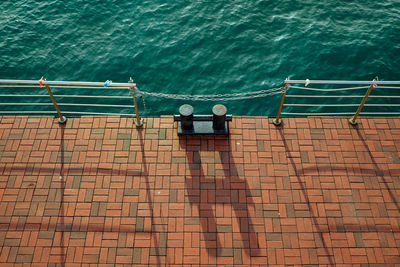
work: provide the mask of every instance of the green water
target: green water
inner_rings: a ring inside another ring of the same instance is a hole
[[[400,0],[386,1],[287,1],[236,0],[232,1],[162,1],[156,0],[134,1],[116,0],[92,1],[3,1],[0,5],[0,79],[38,79],[43,75],[49,80],[113,81],[126,83],[131,75],[140,89],[146,91],[180,94],[213,94],[236,93],[259,90],[280,86],[285,78],[304,79],[370,80],[377,76],[383,80],[400,80]],[[276,111],[279,99],[277,95],[251,100],[224,102],[229,112],[235,115],[273,115]],[[146,115],[156,115],[177,113],[178,107],[185,102],[146,97],[146,111],[140,103],[141,112]],[[196,113],[209,113],[215,102],[187,102],[194,106]],[[128,92],[120,91],[119,95],[128,95]]]

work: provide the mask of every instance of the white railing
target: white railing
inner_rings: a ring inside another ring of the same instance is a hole
[[[134,116],[136,125],[141,126],[143,121],[138,112],[137,95],[192,101],[218,101],[243,100],[282,94],[277,115],[273,122],[276,126],[281,124],[281,116],[321,116],[325,115],[334,116],[353,116],[348,120],[352,124],[356,124],[358,115],[400,115],[398,111],[372,112],[362,112],[363,107],[400,107],[400,103],[389,103],[390,101],[383,103],[366,103],[368,99],[400,99],[400,81],[380,81],[376,80],[368,81],[311,80],[292,80],[286,79],[281,87],[250,92],[210,95],[181,95],[139,91],[132,79],[126,83],[114,83],[110,81],[101,82],[63,81],[48,81],[43,78],[39,80],[12,80],[0,79],[0,88],[5,88],[9,92],[13,89],[35,89],[36,93],[10,93],[0,94],[1,99],[15,99],[10,102],[1,102],[0,114],[58,114],[60,124],[66,121],[65,115],[113,115]],[[340,112],[304,112],[309,108],[316,108],[320,109],[327,108],[341,108]],[[74,110],[75,107],[110,109],[110,111],[105,112]],[[3,107],[23,107],[21,106],[43,107],[35,109],[7,110]],[[95,99],[96,103],[74,103],[75,98],[86,102]],[[96,96],[86,92],[91,89],[103,92]],[[349,103],[337,103],[343,99],[352,100],[357,100],[357,102]],[[119,95],[115,90],[126,90],[126,95]],[[99,102],[120,100],[122,103],[99,103]],[[131,109],[132,113],[121,113],[121,109]],[[54,106],[55,110],[42,110],[47,106]],[[360,94],[352,95],[348,91],[361,92]],[[320,99],[324,99],[324,103],[314,103]],[[38,102],[31,102],[32,98],[40,99]],[[317,88],[312,85],[322,85],[323,88]],[[328,88],[337,85],[347,87]],[[53,94],[53,91],[59,91],[63,93]],[[300,112],[292,110],[297,108],[301,108]],[[337,102],[329,103],[332,99]],[[385,92],[397,92],[395,94]],[[47,102],[50,96],[51,102]],[[343,109],[354,109],[347,111]]]
[[[387,112],[381,112],[377,111],[371,112],[362,112],[363,107],[400,107],[400,103],[365,103],[369,99],[384,99],[388,100],[400,98],[400,81],[380,81],[376,80],[368,81],[350,81],[328,80],[292,80],[286,79],[283,84],[282,95],[277,115],[273,122],[277,126],[281,124],[281,116],[323,116],[327,115],[332,116],[346,116],[353,115],[348,121],[353,125],[357,124],[356,118],[361,114],[366,115],[400,115],[400,112],[395,111]],[[341,112],[304,112],[304,110],[311,107],[326,108],[339,108],[341,109],[354,107],[354,111]],[[313,85],[345,85],[348,87],[334,88],[316,88],[311,86]],[[282,111],[284,107],[294,108],[298,107],[302,108],[302,112]],[[324,103],[301,103],[311,99],[314,100],[324,99]],[[337,103],[343,99],[355,100],[362,99],[354,103]],[[383,90],[394,92],[398,94],[383,94],[371,95],[372,92],[378,92],[382,94]],[[347,94],[348,91],[360,91],[362,94],[353,95]],[[300,91],[303,92],[313,92],[313,94],[295,94]],[[336,103],[325,103],[332,100],[336,101]],[[291,99],[295,99],[297,103],[290,102]],[[316,95],[315,92],[324,92],[321,94]],[[288,98],[290,103],[284,101]],[[331,92],[335,92],[332,96]]]
[[[2,102],[3,107],[20,106],[39,106],[43,107],[50,106],[54,106],[55,110],[1,110],[0,114],[57,114],[59,118],[59,123],[65,123],[67,118],[63,115],[116,115],[135,116],[135,122],[137,126],[141,126],[144,120],[140,118],[137,103],[136,93],[137,89],[135,84],[132,79],[127,83],[113,83],[112,81],[100,82],[63,81],[48,81],[43,78],[39,80],[12,80],[0,79],[0,88],[17,89],[34,89],[36,93],[24,94],[14,93],[0,94],[2,98],[14,99],[16,101],[10,102]],[[59,101],[65,98],[73,100],[76,99],[85,99],[85,101],[92,99],[101,99],[106,101],[110,99],[115,100],[127,101],[131,102],[133,99],[133,104],[110,104],[88,103],[67,103]],[[111,109],[111,112],[96,112],[65,110],[60,111],[60,107],[80,107],[103,108]],[[80,94],[78,90],[93,90],[103,91],[102,95],[90,95]],[[74,90],[75,94],[53,94],[53,89],[62,89],[63,92],[70,89]],[[115,90],[126,89],[131,95],[115,95]],[[136,113],[120,113],[121,108],[134,110]],[[32,100],[31,98],[39,99],[40,102],[25,102],[24,99]],[[47,89],[47,94],[43,94],[43,88]],[[46,101],[50,97],[51,102]],[[108,90],[108,94],[103,92]]]

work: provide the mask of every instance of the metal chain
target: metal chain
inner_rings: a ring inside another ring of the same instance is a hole
[[[141,94],[140,97],[142,100],[143,106],[145,111],[146,110],[147,110],[145,99],[143,94]]]
[[[279,88],[274,88],[256,91],[240,93],[227,94],[205,95],[192,95],[172,94],[158,93],[141,91],[136,88],[136,89],[142,96],[146,95],[156,97],[171,99],[179,100],[198,101],[228,101],[258,98],[282,93],[282,87],[277,87]]]
[[[137,97],[139,94],[139,96],[141,99],[143,104],[144,110],[147,110],[146,102],[145,101],[143,92],[139,91],[137,87],[136,86],[134,87],[130,87],[130,91],[131,95]]]

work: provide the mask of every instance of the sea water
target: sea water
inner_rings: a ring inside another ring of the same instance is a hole
[[[2,0],[0,4],[0,79],[40,79],[43,75],[49,80],[100,81],[112,80],[118,82],[127,82],[132,75],[140,90],[170,94],[223,94],[256,91],[281,86],[285,78],[308,79],[371,80],[377,76],[383,80],[400,80],[400,0],[379,1],[365,0],[354,1],[334,0],[327,1],[307,0],[299,1],[245,0],[171,1],[149,0],[106,0],[100,1],[78,0],[65,1],[45,0],[40,1]],[[217,102],[206,102],[171,100],[154,97],[145,97],[145,109],[140,101],[140,112],[145,115],[176,114],[180,105],[188,103],[194,106],[195,113],[206,115]],[[236,115],[273,115],[278,107],[280,95],[254,99],[218,102],[226,105],[229,113]],[[128,91],[120,90],[116,94],[129,95]],[[94,95],[104,95],[104,92],[90,91]],[[117,110],[112,112],[133,112],[133,110]],[[56,93],[72,94],[61,90]],[[74,102],[87,100],[68,99]],[[15,89],[13,93],[22,92]],[[100,99],[93,102],[102,103]]]

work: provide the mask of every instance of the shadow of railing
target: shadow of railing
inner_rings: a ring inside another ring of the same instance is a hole
[[[124,176],[137,175],[141,175],[141,171],[131,170],[122,170],[118,168],[112,168],[86,167],[84,163],[74,163],[70,164],[65,162],[64,158],[62,163],[59,168],[55,162],[54,164],[50,163],[49,165],[54,165],[54,168],[42,167],[41,164],[29,163],[23,163],[19,164],[11,163],[0,166],[0,172],[4,172],[5,174],[10,175],[14,174],[15,171],[17,174],[23,171],[29,170],[29,175],[54,175],[58,174],[62,172],[63,176],[76,175],[97,175],[95,174],[104,175],[117,175]],[[60,162],[61,160],[61,155],[65,155],[60,151]],[[82,165],[81,167],[77,167],[76,165]]]
[[[64,169],[64,163],[65,159],[64,154],[65,150],[64,143],[64,138],[65,126],[64,124],[60,124],[61,135],[60,142],[60,170],[59,174],[61,195],[60,204],[60,209],[59,213],[60,219],[60,225],[61,229],[56,228],[56,232],[59,231],[61,232],[60,244],[61,254],[61,262],[60,262],[62,266],[65,266],[66,260],[66,247],[64,243],[65,241],[64,239],[65,231],[70,231],[70,229],[66,229],[65,221],[64,217],[65,215],[65,211],[64,194],[65,190]]]
[[[376,176],[380,178],[381,182],[384,184],[389,195],[392,200],[398,211],[400,211],[400,206],[398,202],[398,197],[400,200],[400,197],[397,195],[397,199],[392,189],[389,186],[387,182],[384,177],[384,171],[382,171],[375,159],[364,138],[358,126],[359,125],[354,126],[354,127],[357,133],[357,135],[362,143],[372,162],[372,163],[374,170],[375,168]]]
[[[155,225],[154,221],[153,206],[153,202],[149,185],[148,174],[148,169],[147,165],[145,148],[144,141],[143,131],[146,131],[142,128],[137,129],[138,133],[138,137],[140,142],[142,157],[142,166],[141,177],[144,177],[145,181],[146,189],[146,193],[147,201],[149,206],[150,218],[151,225],[150,232],[151,237],[153,241],[155,252],[152,256],[156,256],[157,264],[157,266],[161,266],[161,263],[160,256],[164,256],[167,254],[163,253],[160,253],[159,244],[157,237],[157,231],[155,231],[154,226]]]
[[[146,151],[144,145],[145,138],[143,133],[144,129],[138,129],[138,135],[142,157],[141,160],[142,170],[122,170],[111,167],[106,169],[96,168],[86,168],[85,163],[77,164],[72,164],[66,163],[66,159],[65,154],[67,147],[65,140],[65,124],[60,124],[60,134],[58,138],[60,138],[59,153],[53,167],[41,167],[41,164],[34,165],[29,171],[31,175],[52,175],[59,177],[59,181],[53,179],[51,187],[60,189],[60,194],[58,212],[58,219],[56,223],[50,222],[33,224],[37,229],[48,228],[50,226],[55,229],[55,234],[59,234],[60,238],[56,243],[53,243],[53,247],[60,248],[58,256],[59,258],[58,263],[65,267],[66,260],[68,236],[66,233],[73,231],[82,231],[105,232],[105,226],[96,224],[83,223],[76,229],[72,230],[72,224],[64,221],[70,221],[71,216],[67,216],[67,203],[65,201],[65,192],[68,176],[79,175],[85,175],[95,173],[102,175],[134,175],[142,177],[145,181],[147,202],[149,206],[151,226],[150,231],[133,229],[127,226],[123,226],[116,230],[107,230],[107,232],[132,233],[136,232],[149,233],[152,239],[151,247],[154,251],[151,256],[156,256],[156,265],[160,266],[164,265],[161,261],[160,256],[166,256],[166,247],[160,250],[157,236],[158,232],[154,228],[154,221],[152,191],[151,192],[150,183],[148,179],[148,164],[146,160]],[[26,171],[27,167],[30,163],[25,163],[4,165],[0,167],[1,172],[7,171],[7,173]]]
[[[282,127],[277,128],[277,132],[278,131],[281,138],[284,146],[287,153],[287,157],[289,160],[295,173],[296,178],[299,185],[304,198],[310,212],[311,217],[317,233],[329,262],[329,265],[334,266],[335,264],[334,258],[333,255],[333,251],[330,251],[324,238],[322,229],[321,229],[317,220],[317,216],[314,212],[314,210],[311,204],[309,196],[308,196],[306,188],[304,186],[303,181],[301,181],[300,175],[295,162],[294,161],[292,153],[285,138]]]
[[[363,144],[364,150],[367,154],[372,163],[369,168],[365,167],[361,167],[353,168],[352,166],[340,165],[341,166],[330,164],[320,164],[303,168],[297,169],[295,165],[292,164],[295,169],[296,175],[307,175],[319,173],[324,173],[324,172],[337,175],[339,173],[350,175],[371,175],[375,176],[380,179],[381,183],[384,184],[385,188],[389,195],[393,203],[396,207],[399,212],[400,210],[399,197],[393,192],[395,189],[390,187],[386,178],[385,179],[385,174],[390,175],[389,170],[382,170],[379,166],[362,133],[357,125],[353,126],[357,133],[358,139]],[[392,171],[398,173],[400,169],[392,169]]]
[[[189,137],[200,140],[200,144],[204,141],[213,140],[219,143],[211,150],[205,150],[213,152],[217,151],[224,174],[219,177],[215,173],[209,175],[204,173],[202,157],[200,153],[202,145],[187,145],[187,137],[180,137],[180,145],[182,149],[186,150],[186,163],[189,169],[190,175],[185,175],[185,180],[188,199],[192,206],[197,206],[201,226],[206,247],[209,255],[214,257],[221,256],[221,249],[224,248],[221,243],[218,236],[217,214],[215,214],[217,205],[222,204],[229,204],[234,212],[241,237],[242,247],[235,246],[231,249],[238,248],[243,249],[248,256],[259,256],[258,246],[252,247],[253,243],[258,245],[258,238],[253,227],[251,216],[248,210],[248,206],[254,204],[246,179],[241,179],[235,164],[231,150],[229,137],[216,139],[210,139],[198,137]],[[222,231],[233,231],[233,225],[231,229],[225,229]],[[235,189],[230,185],[235,182]],[[215,158],[211,162],[215,164]],[[220,177],[223,181],[217,181]],[[250,241],[255,239],[255,243]]]

